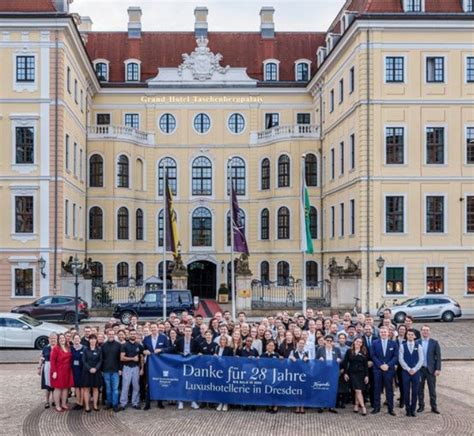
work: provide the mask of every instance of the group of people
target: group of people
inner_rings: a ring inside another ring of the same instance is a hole
[[[407,316],[403,324],[396,325],[388,308],[384,313],[384,318],[377,324],[372,316],[360,314],[353,320],[351,314],[325,316],[322,311],[315,312],[310,307],[305,314],[297,313],[292,317],[286,311],[251,323],[244,312],[239,312],[237,320],[232,320],[229,312],[218,312],[206,323],[201,315],[192,316],[185,311],[179,315],[171,313],[166,321],[140,322],[134,315],[129,325],[121,325],[115,320],[108,321],[104,328],[85,326],[82,336],[75,328],[59,335],[51,334],[48,344],[42,351],[38,372],[41,376],[42,388],[46,390],[45,409],[53,405],[58,413],[69,410],[69,399],[73,391],[76,399],[75,410],[99,411],[99,403],[117,412],[129,406],[136,409],[150,410],[150,393],[147,377],[147,362],[150,355],[164,353],[186,355],[235,356],[254,359],[269,358],[307,361],[314,359],[337,362],[340,370],[336,408],[326,409],[332,413],[338,413],[337,409],[352,403],[354,413],[367,414],[366,404],[370,402],[373,414],[380,413],[382,405],[381,398],[383,390],[389,415],[395,415],[394,400],[394,385],[399,391],[399,408],[405,407],[407,416],[413,417],[425,409],[425,384],[428,384],[431,412],[438,414],[436,395],[436,380],[441,370],[441,353],[439,343],[431,337],[430,326],[424,325],[419,332],[413,326],[413,319]],[[216,410],[227,411],[230,405],[218,404]],[[265,411],[276,414],[278,407],[270,406]],[[190,406],[196,410],[202,406],[193,401]],[[294,413],[305,413],[304,407],[297,407]],[[183,402],[177,403],[178,410],[184,408]],[[158,400],[157,407],[164,408],[163,402]],[[243,409],[256,409],[251,404]],[[317,409],[320,414],[325,409]]]

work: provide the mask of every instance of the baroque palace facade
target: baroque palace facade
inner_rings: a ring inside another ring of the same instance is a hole
[[[141,30],[141,9],[130,6],[128,29],[122,32],[93,32],[91,19],[69,13],[69,0],[0,0],[0,139],[0,202],[6,207],[0,215],[0,309],[62,291],[62,266],[72,255],[92,260],[95,279],[126,284],[131,275],[139,281],[159,273],[162,239],[163,172],[166,166],[174,193],[182,255],[189,272],[191,289],[201,297],[214,298],[220,283],[227,281],[230,255],[228,228],[228,173],[232,171],[243,216],[250,253],[249,263],[255,279],[282,283],[302,277],[303,256],[300,249],[300,202],[303,176],[308,186],[311,203],[311,228],[315,252],[307,257],[307,284],[317,286],[347,261],[359,271],[356,293],[363,309],[374,311],[384,299],[445,295],[456,298],[466,312],[474,312],[474,99],[473,0],[348,0],[326,32],[275,32],[273,7],[262,7],[260,32],[208,32],[207,8],[195,8],[195,32],[146,32]]]

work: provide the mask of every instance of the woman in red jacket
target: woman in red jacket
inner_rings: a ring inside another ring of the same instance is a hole
[[[54,346],[51,352],[51,385],[54,389],[54,398],[56,410],[59,412],[69,410],[67,404],[68,394],[68,390],[74,385],[72,369],[72,357],[69,345],[64,334],[60,334],[58,337],[58,344]]]

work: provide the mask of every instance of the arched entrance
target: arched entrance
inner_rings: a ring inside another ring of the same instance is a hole
[[[193,296],[197,296],[201,299],[207,298],[208,299],[216,299],[216,265],[209,261],[199,260],[188,265],[188,289],[192,291]]]

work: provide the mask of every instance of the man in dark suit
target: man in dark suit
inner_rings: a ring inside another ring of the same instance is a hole
[[[398,346],[396,342],[388,339],[389,333],[387,328],[384,326],[380,328],[380,339],[373,342],[370,356],[374,364],[374,407],[371,413],[376,414],[380,412],[381,406],[381,396],[382,386],[384,386],[388,405],[388,414],[395,416],[393,401],[393,380],[395,373],[395,367],[398,361]]]
[[[373,333],[373,327],[369,324],[366,323],[364,327],[364,333],[362,337],[363,344],[367,350],[368,356],[368,366],[369,382],[367,388],[364,392],[365,401],[370,400],[371,407],[374,407],[374,377],[373,362],[370,354],[372,349],[372,345],[375,340],[377,340]]]
[[[437,407],[436,388],[436,380],[441,371],[441,350],[438,342],[430,337],[430,326],[424,325],[421,330],[421,338],[420,342],[423,348],[424,354],[424,364],[420,371],[421,378],[418,396],[419,406],[417,412],[422,413],[425,407],[424,398],[424,393],[425,383],[427,381],[430,399],[431,411],[436,414],[440,413]]]
[[[177,342],[177,351],[184,357],[193,355],[194,354],[198,354],[199,350],[199,342],[192,337],[192,327],[187,325],[184,329],[184,334]],[[194,401],[190,404],[193,409],[199,409],[199,405]],[[178,403],[178,410],[183,410],[184,404],[181,400]]]

